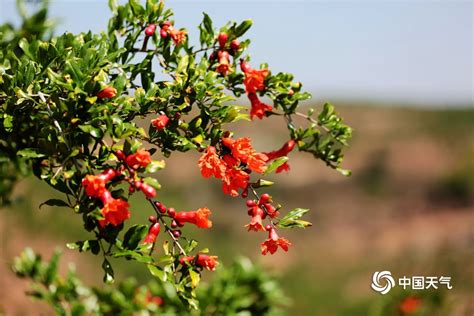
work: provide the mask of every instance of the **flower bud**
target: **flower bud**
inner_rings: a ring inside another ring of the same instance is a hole
[[[256,202],[253,200],[247,200],[246,203],[247,207],[251,207],[256,206]]]
[[[230,46],[233,51],[238,51],[240,48],[240,42],[236,39],[235,39],[232,41],[231,42]]]
[[[157,223],[157,222],[150,226],[148,233],[145,238],[144,242],[145,244],[150,243],[154,243],[160,231],[160,223]]]
[[[151,36],[155,33],[156,29],[156,25],[154,24],[149,24],[145,29],[145,35],[149,37],[150,36]]]
[[[117,158],[119,160],[124,160],[126,157],[123,151],[121,150],[116,150],[114,153],[114,154]]]
[[[169,35],[168,34],[165,30],[161,29],[160,32],[160,37],[164,39],[165,38]]]
[[[145,183],[143,183],[140,189],[144,193],[147,198],[154,198],[156,195],[156,190],[151,186]]]
[[[168,209],[168,215],[173,218],[175,217],[176,213],[175,209],[171,207]]]
[[[252,68],[249,63],[245,61],[242,58],[241,61],[240,65],[241,69],[244,73],[249,72],[253,69]]]
[[[149,215],[148,221],[152,223],[156,223],[157,221],[157,220],[156,216],[152,216],[154,215],[150,216]]]
[[[176,230],[172,231],[172,233],[175,238],[179,238],[181,235],[181,231],[179,230]]]
[[[220,34],[219,32],[218,39],[219,45],[223,48],[225,45],[228,39],[228,37],[227,33],[223,32],[221,32]]]
[[[260,196],[260,199],[258,203],[260,205],[264,204],[270,201],[271,200],[271,196],[267,193],[265,193]]]

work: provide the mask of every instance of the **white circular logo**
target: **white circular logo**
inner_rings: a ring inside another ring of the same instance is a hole
[[[376,271],[373,275],[371,287],[372,287],[372,289],[380,293],[381,294],[387,294],[391,289],[391,288],[395,286],[395,281],[393,277],[391,276],[391,272],[389,271]]]

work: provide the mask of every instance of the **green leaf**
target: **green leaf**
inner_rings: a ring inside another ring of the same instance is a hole
[[[58,199],[50,199],[40,204],[39,208],[40,208],[44,205],[52,206],[65,207],[70,207],[70,205],[66,202],[62,200]]]
[[[133,225],[133,226],[129,228],[127,232],[125,233],[123,243],[123,247],[127,249],[133,250],[137,248],[140,242],[145,236],[149,228],[145,225]]]
[[[149,271],[153,276],[158,278],[159,279],[164,282],[166,282],[167,277],[163,270],[160,268],[154,265],[150,264],[148,264],[147,267]]]
[[[154,173],[165,168],[165,164],[166,165],[164,160],[157,161],[153,160],[146,168],[145,171],[145,173]]]
[[[200,274],[198,272],[194,272],[196,271],[190,269],[189,272],[191,280],[192,286],[194,288],[196,288],[198,285],[200,281]]]
[[[242,36],[243,34],[247,32],[250,28],[254,22],[250,19],[244,21],[238,26],[237,27],[235,31],[235,36],[238,37]]]
[[[204,11],[203,14],[204,16],[203,21],[203,22],[205,29],[209,34],[213,34],[214,32],[212,24],[212,21],[208,14],[207,15]]]
[[[287,214],[282,218],[278,222],[277,226],[283,228],[293,228],[297,227],[304,228],[311,226],[313,224],[307,221],[301,220],[298,219],[300,218],[310,210],[308,209],[296,208]]]
[[[307,221],[301,220],[288,220],[286,221],[282,221],[277,224],[278,227],[283,228],[304,228],[312,226],[312,223]]]
[[[288,157],[284,156],[282,157],[280,157],[272,161],[270,165],[267,168],[264,174],[265,175],[272,173],[274,171],[283,164],[288,161]]]
[[[143,179],[145,183],[151,186],[157,190],[160,190],[161,188],[161,184],[154,178],[151,177],[147,177]]]
[[[90,125],[79,125],[78,127],[83,131],[87,133],[88,133],[95,138],[99,138],[102,133],[100,129]]]
[[[26,148],[26,149],[19,150],[17,153],[18,156],[28,158],[38,158],[43,157],[46,155],[39,153],[37,153],[35,149],[30,148]]]
[[[44,283],[47,285],[51,284],[56,279],[59,261],[61,254],[59,250],[55,251],[45,271],[44,278]]]

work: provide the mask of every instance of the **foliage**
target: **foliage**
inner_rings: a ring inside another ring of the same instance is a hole
[[[180,299],[189,307],[198,309],[196,291],[202,270],[215,270],[217,257],[198,247],[198,242],[181,235],[180,226],[191,224],[204,229],[213,226],[209,218],[212,212],[205,206],[188,212],[179,212],[154,198],[161,185],[154,175],[166,166],[164,161],[152,159],[154,152],[168,158],[175,151],[185,152],[195,150],[202,153],[199,163],[202,175],[222,180],[222,191],[234,197],[254,197],[246,202],[251,220],[247,227],[249,231],[268,232],[268,239],[261,244],[262,254],[273,253],[279,249],[287,251],[291,243],[277,234],[277,228],[309,227],[312,223],[299,219],[309,210],[297,209],[280,218],[285,209],[268,195],[256,191],[274,184],[259,176],[289,170],[288,155],[293,149],[310,153],[330,167],[348,175],[349,171],[341,169],[342,151],[351,137],[351,128],[344,123],[331,104],[325,103],[320,111],[312,109],[305,113],[298,112],[299,103],[311,97],[289,73],[271,73],[266,64],[254,69],[246,52],[251,41],[243,37],[252,24],[249,19],[240,23],[231,22],[218,29],[214,27],[209,16],[205,14],[200,25],[199,47],[192,46],[185,29],[179,29],[172,19],[173,13],[162,1],[148,0],[144,6],[138,0],[130,0],[122,6],[113,0],[108,2],[112,13],[107,33],[85,33],[50,36],[51,24],[47,19],[46,6],[30,17],[25,16],[21,29],[16,30],[9,25],[0,26],[0,171],[0,203],[8,203],[11,189],[17,177],[31,173],[64,195],[64,199],[49,199],[42,204],[69,208],[82,217],[87,236],[84,240],[68,244],[68,248],[103,256],[104,283],[114,282],[114,271],[109,258],[122,258],[143,263],[154,277],[173,286]],[[253,148],[249,138],[237,137],[227,129],[228,123],[251,118],[253,124],[273,116],[282,120],[288,128],[289,138],[280,149],[262,153]],[[144,194],[150,205],[149,225],[126,226],[127,220],[135,213],[130,210],[129,197],[135,193]],[[245,108],[234,104],[237,98],[245,94],[251,104],[249,117]],[[162,242],[162,247],[155,247],[161,230],[169,239]],[[271,99],[272,106],[261,102],[262,96]],[[298,125],[297,118],[304,118],[306,124]]]
[[[216,315],[228,314],[251,315],[260,315],[268,313],[274,315],[280,313],[280,307],[288,304],[274,278],[268,275],[260,268],[252,264],[248,259],[240,258],[227,268],[222,267],[218,270],[210,284],[203,283],[197,291],[197,296],[201,305],[201,312],[190,310],[181,302],[170,284],[153,280],[144,285],[139,285],[134,278],[127,279],[113,286],[100,287],[89,287],[83,284],[76,274],[74,267],[70,266],[66,275],[62,277],[58,271],[60,254],[57,250],[48,263],[27,247],[14,261],[13,270],[20,277],[30,279],[28,295],[36,299],[43,300],[51,306],[58,315],[129,315],[133,314],[148,315],[156,313],[171,315]]]

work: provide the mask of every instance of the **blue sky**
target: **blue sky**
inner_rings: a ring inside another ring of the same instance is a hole
[[[254,26],[247,35],[253,40],[250,52],[254,63],[267,61],[273,71],[290,71],[313,93],[316,100],[343,99],[367,100],[393,102],[414,102],[421,105],[445,106],[450,104],[473,103],[473,3],[469,1],[271,1],[169,1],[165,2],[176,12],[176,26],[188,28],[191,36],[198,37],[197,28],[204,10],[213,18],[216,26],[225,24],[229,19],[238,21],[249,18],[254,19]],[[51,3],[51,15],[59,20],[58,32],[68,31],[77,32],[89,29],[97,31],[105,29],[108,17],[107,1],[56,0]],[[17,21],[14,0],[0,0],[0,21]]]

